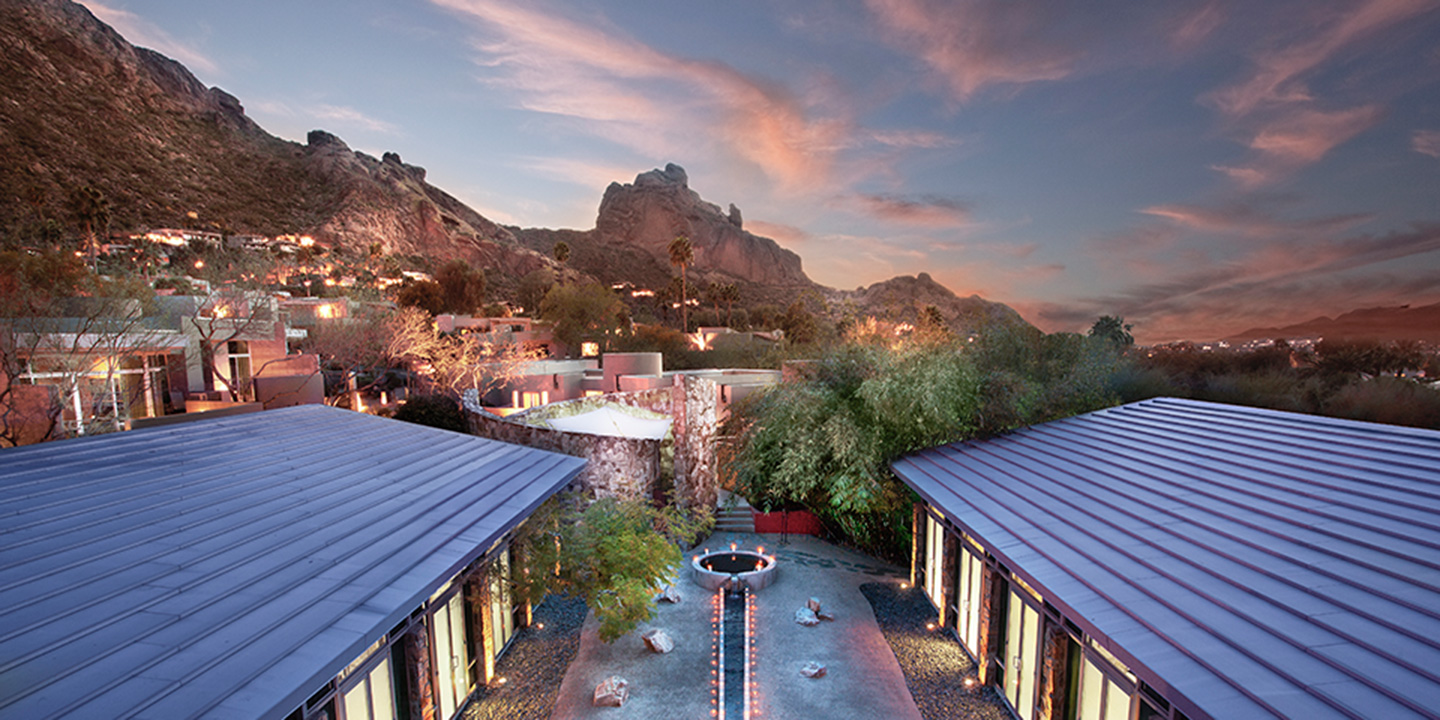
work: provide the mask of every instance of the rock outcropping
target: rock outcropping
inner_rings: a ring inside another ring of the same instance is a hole
[[[939,310],[951,328],[960,332],[974,332],[989,326],[1000,325],[1020,327],[1029,325],[1016,311],[1005,304],[986,300],[977,295],[961,298],[927,274],[922,272],[916,276],[900,276],[853,291],[839,293],[843,298],[852,301],[863,313],[895,321],[917,322],[920,310],[927,306],[934,306]]]
[[[668,259],[668,246],[678,235],[689,237],[694,251],[694,271],[721,274],[755,284],[778,286],[812,286],[812,282],[802,270],[800,257],[770,239],[754,235],[744,230],[740,211],[732,203],[728,214],[717,205],[707,202],[688,186],[688,178],[684,169],[673,163],[662,169],[639,174],[632,184],[613,183],[605,190],[596,221],[595,240],[602,243],[633,246]]]

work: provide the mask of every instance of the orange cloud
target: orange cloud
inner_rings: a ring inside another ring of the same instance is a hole
[[[1279,115],[1277,119],[1263,124],[1248,143],[1256,156],[1247,163],[1237,167],[1215,167],[1235,180],[1243,187],[1252,188],[1268,184],[1300,168],[1318,161],[1331,150],[1378,123],[1383,115],[1381,108],[1373,104],[1334,112],[1297,108]]]
[[[855,144],[856,130],[845,110],[825,112],[779,85],[746,75],[723,63],[689,59],[661,52],[604,27],[603,20],[576,21],[535,5],[504,0],[431,0],[480,24],[486,37],[477,42],[485,82],[512,91],[521,108],[579,121],[577,128],[639,151],[656,160],[693,156],[717,142],[724,147],[707,149],[741,157],[761,169],[783,192],[800,193],[833,186],[836,152]],[[918,134],[909,139],[934,144],[939,140]]]
[[[1214,207],[1178,204],[1163,205],[1144,208],[1138,212],[1172,221],[1176,224],[1193,230],[1251,237],[1274,237],[1317,232],[1335,232],[1347,229],[1374,218],[1373,214],[1348,214],[1293,221],[1282,220],[1263,212],[1252,205],[1237,202]]]

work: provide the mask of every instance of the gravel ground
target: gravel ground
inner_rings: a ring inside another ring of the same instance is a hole
[[[552,596],[533,610],[534,624],[518,631],[509,648],[497,663],[497,676],[508,680],[503,684],[493,683],[478,690],[476,698],[467,707],[463,717],[468,720],[549,720],[564,676],[580,645],[580,631],[589,610],[583,599]]]
[[[965,688],[963,679],[975,671],[975,664],[951,632],[927,630],[926,625],[937,621],[935,611],[920,588],[901,589],[894,583],[865,583],[859,588],[872,605],[881,632],[894,652],[914,701],[925,720],[973,719],[980,720],[1014,720],[1014,716],[993,686],[986,686],[972,691]]]

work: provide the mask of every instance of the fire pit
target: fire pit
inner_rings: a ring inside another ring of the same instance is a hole
[[[763,548],[752,551],[732,549],[709,552],[696,556],[692,562],[692,577],[695,583],[708,590],[713,591],[729,586],[736,589],[742,584],[755,592],[774,582],[777,565],[774,557],[763,554]]]

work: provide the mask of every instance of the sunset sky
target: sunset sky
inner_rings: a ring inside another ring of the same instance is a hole
[[[712,203],[740,206],[748,228],[798,253],[815,281],[847,289],[923,270],[958,293],[1006,302],[1044,330],[1084,330],[1100,313],[1126,316],[1142,342],[1212,339],[1254,326],[1285,324],[1362,307],[1440,302],[1440,0],[1151,2],[942,2],[935,0],[673,2],[446,0],[197,2],[193,0],[86,0],[85,6],[132,41],[180,60],[202,80],[238,96],[251,117],[272,133],[303,142],[307,131],[322,127],[376,157],[388,150],[429,171],[428,179],[499,223],[590,229],[604,186],[673,161],[687,169],[691,187]]]

